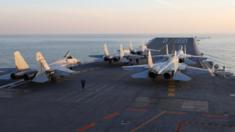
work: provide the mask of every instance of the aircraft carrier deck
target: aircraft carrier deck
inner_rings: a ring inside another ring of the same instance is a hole
[[[6,88],[0,89],[0,131],[3,132],[200,132],[235,132],[235,78],[212,77],[208,75],[198,76],[194,76],[192,81],[186,82],[180,82],[157,80],[158,81],[146,80],[134,80],[129,76],[133,73],[122,70],[119,64],[114,65],[110,65],[106,63],[89,63],[76,68],[80,73],[60,81],[43,84],[27,83],[16,88]],[[80,81],[86,79],[86,87],[82,90]],[[195,49],[196,44],[187,45],[188,49]],[[157,46],[156,48],[162,48],[150,42],[150,46]],[[192,53],[197,50],[188,51]]]

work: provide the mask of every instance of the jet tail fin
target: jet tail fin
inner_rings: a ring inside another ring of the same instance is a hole
[[[133,46],[131,41],[129,44],[129,50],[132,51],[133,51]]]
[[[144,52],[145,52],[145,51],[147,48],[145,44],[141,45],[141,51]]]
[[[50,67],[44,57],[42,53],[41,52],[37,52],[36,55],[36,59],[39,63],[42,69],[46,71],[49,71],[50,69]]]
[[[107,45],[108,44],[104,44],[104,54],[106,57],[110,55],[109,52]]]
[[[184,54],[187,55],[187,48],[185,44],[184,47]]]
[[[149,68],[153,68],[153,62],[151,52],[149,49],[148,54],[148,66]]]
[[[120,46],[120,58],[121,60],[124,56],[125,55],[122,43]]]
[[[168,43],[167,45],[166,43],[166,55],[169,55]]]
[[[23,57],[19,51],[15,51],[14,53],[14,57],[16,68],[19,72],[20,71],[24,70],[29,69],[29,65],[28,64]]]

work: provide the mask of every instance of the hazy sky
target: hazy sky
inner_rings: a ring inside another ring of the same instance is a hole
[[[0,34],[24,34],[37,33],[41,34],[54,33],[235,33],[235,0],[0,0]]]

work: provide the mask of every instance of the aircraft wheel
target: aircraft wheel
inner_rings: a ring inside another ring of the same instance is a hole
[[[26,74],[24,74],[23,77],[25,81],[28,81],[30,79],[28,75]]]
[[[139,59],[136,59],[136,64],[139,64]]]

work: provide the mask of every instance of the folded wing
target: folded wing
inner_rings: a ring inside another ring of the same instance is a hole
[[[210,73],[208,69],[204,69],[190,66],[187,66],[185,70],[187,73],[187,74],[194,75],[210,75]]]

